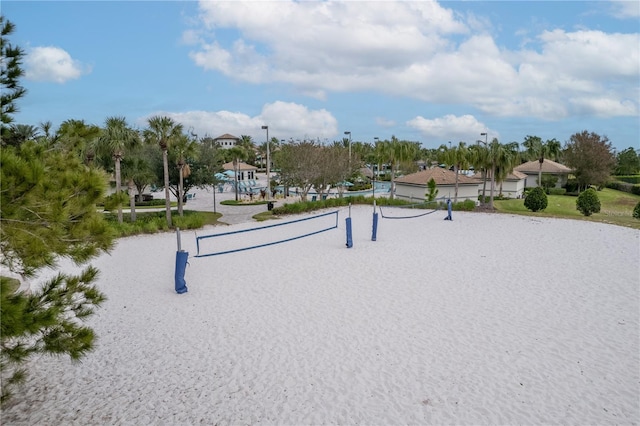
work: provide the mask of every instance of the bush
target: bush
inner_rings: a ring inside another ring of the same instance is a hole
[[[582,214],[586,216],[590,216],[591,214],[600,212],[601,206],[597,193],[593,188],[589,188],[581,193],[578,197],[576,201],[576,207]]]
[[[567,193],[573,193],[578,191],[578,187],[579,185],[576,179],[575,178],[571,178],[569,179],[568,179],[566,184],[565,187]]]
[[[633,217],[637,219],[640,219],[640,200],[636,205],[633,211]]]
[[[607,182],[606,187],[612,189],[621,191],[629,193],[636,195],[640,195],[640,184],[633,184],[617,180]]]
[[[615,179],[621,181],[633,184],[640,184],[640,175],[627,175],[625,176],[615,176]]]
[[[549,194],[551,189],[555,187],[558,181],[558,177],[553,175],[546,174],[542,174],[542,182],[540,186],[542,186],[547,194]]]
[[[548,192],[549,195],[565,195],[566,193],[566,189],[564,188],[550,188]]]
[[[540,187],[536,187],[529,191],[524,201],[525,207],[533,212],[544,210],[548,204],[548,200],[544,190]]]

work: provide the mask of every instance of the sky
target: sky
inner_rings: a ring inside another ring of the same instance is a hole
[[[56,129],[64,120],[75,119],[102,126],[109,116],[124,116],[132,127],[144,129],[149,118],[159,114],[171,117],[199,136],[250,135],[257,144],[266,141],[266,125],[271,138],[286,140],[312,139],[324,144],[343,139],[349,131],[353,141],[374,143],[375,138],[417,141],[427,148],[463,141],[469,144],[485,139],[520,143],[529,135],[566,143],[573,134],[586,130],[607,137],[615,149],[640,148],[640,2],[636,1],[277,1],[2,1],[1,13],[17,27],[8,40],[25,51],[23,85],[29,93],[19,100],[15,123],[35,125],[50,120]]]

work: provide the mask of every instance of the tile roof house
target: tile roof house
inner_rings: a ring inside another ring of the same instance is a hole
[[[225,148],[226,149],[234,147],[241,139],[237,137],[230,134],[224,134],[222,135],[217,137],[213,139],[221,148]]]
[[[257,167],[247,164],[243,162],[239,162],[237,167],[238,173],[238,181],[248,181],[256,179],[256,175]],[[224,171],[234,171],[234,166],[233,162],[229,162],[222,165]]]
[[[556,186],[558,188],[564,187],[568,179],[568,175],[573,172],[571,169],[564,165],[548,159],[544,159],[542,166],[542,175],[555,175],[558,179]],[[514,170],[523,173],[527,176],[525,183],[525,187],[534,187],[538,186],[538,176],[540,168],[540,164],[538,160],[534,160],[522,164],[514,168]]]
[[[502,196],[510,198],[521,198],[523,195],[527,175],[523,173],[514,170],[514,171],[508,174],[504,181],[496,184],[494,195],[495,196],[503,195]],[[484,183],[483,174],[481,173],[477,173],[472,176],[479,184],[479,195],[482,195],[482,191]],[[487,173],[486,196],[490,197],[491,173]]]
[[[455,189],[456,173],[445,168],[435,167],[401,177],[395,179],[395,196],[400,199],[411,200],[425,200],[425,195],[428,191],[427,183],[434,178],[438,192],[437,197],[440,198],[444,197],[453,199],[455,195]],[[479,185],[477,180],[466,176],[462,174],[458,174],[458,194],[457,201],[472,200],[477,202]]]

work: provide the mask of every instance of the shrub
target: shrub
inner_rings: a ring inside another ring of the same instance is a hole
[[[571,179],[568,179],[566,184],[565,187],[567,193],[570,193],[577,192],[579,184],[578,185],[577,179],[573,178],[569,178]]]
[[[542,174],[542,181],[541,185],[544,189],[547,194],[549,194],[551,189],[555,187],[558,181],[558,177],[553,175],[546,174]]]
[[[549,195],[565,195],[566,193],[566,189],[564,188],[550,188],[548,192]]]
[[[524,201],[525,207],[533,212],[537,212],[546,208],[548,204],[548,199],[542,187],[536,187],[529,191]]]
[[[615,179],[621,181],[633,184],[640,184],[640,175],[627,175],[625,176],[615,176]]]
[[[633,211],[633,217],[637,219],[640,219],[640,200],[636,205]]]
[[[600,212],[601,205],[597,193],[593,188],[589,188],[581,193],[578,197],[576,201],[576,207],[582,214],[586,216],[590,216],[591,214]]]

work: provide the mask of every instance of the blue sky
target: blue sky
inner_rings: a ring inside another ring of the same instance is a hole
[[[353,140],[373,143],[374,138],[419,141],[429,149],[449,141],[474,143],[483,131],[503,142],[522,142],[528,134],[566,142],[572,134],[586,130],[608,137],[616,149],[640,148],[640,2],[634,1],[456,1],[452,2],[356,1],[20,1],[2,0],[2,14],[17,26],[9,41],[25,49],[23,85],[29,92],[20,102],[16,123],[37,125],[50,120],[56,127],[66,119],[81,119],[101,126],[108,116],[124,116],[135,127],[144,128],[149,117],[160,114],[170,116],[200,136],[251,135],[258,144],[266,138],[262,125],[269,125],[269,137],[331,141],[341,139],[350,130]]]

